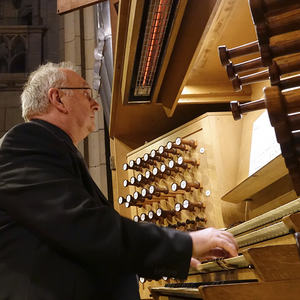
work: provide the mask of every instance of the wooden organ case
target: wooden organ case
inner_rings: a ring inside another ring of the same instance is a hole
[[[300,255],[299,248],[300,214],[300,188],[298,142],[299,137],[300,75],[300,5],[298,0],[248,0],[222,1],[170,1],[170,12],[174,17],[169,38],[165,44],[163,59],[149,58],[160,62],[159,72],[152,85],[136,86],[135,91],[142,94],[152,89],[147,97],[132,95],[132,84],[141,71],[135,70],[136,58],[143,54],[140,37],[145,16],[145,10],[157,6],[161,13],[161,5],[167,2],[153,0],[148,7],[143,1],[121,1],[119,9],[119,30],[116,42],[115,66],[111,120],[110,127],[115,208],[122,214],[139,222],[150,222],[180,230],[198,230],[211,226],[227,230],[236,236],[240,249],[238,257],[204,262],[196,269],[191,269],[186,282],[180,282],[173,278],[163,278],[159,282],[140,277],[140,291],[142,299],[170,300],[189,299],[237,299],[241,300],[278,299],[300,299]],[[267,146],[261,155],[264,159],[249,173],[253,157],[254,139],[265,128],[258,125],[263,115],[261,109],[266,109],[282,154],[275,154]],[[220,65],[216,46],[228,43],[233,47],[219,46]],[[221,68],[221,64],[226,66],[226,72]],[[228,103],[232,99],[231,112]],[[199,30],[191,32],[196,25]],[[147,73],[143,73],[145,83]]]

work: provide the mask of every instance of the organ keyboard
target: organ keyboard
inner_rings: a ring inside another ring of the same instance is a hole
[[[298,294],[295,294],[295,288],[290,289],[290,284],[300,284],[300,261],[299,250],[296,244],[296,240],[294,236],[294,232],[300,230],[300,198],[293,201],[244,223],[233,227],[227,230],[235,235],[240,248],[240,255],[236,257],[205,262],[201,263],[196,270],[191,270],[187,282],[181,283],[169,283],[162,287],[155,287],[151,288],[151,292],[155,300],[170,299],[189,299],[196,298],[205,300],[220,299],[226,299],[220,292],[220,287],[226,290],[227,299],[272,299],[298,299]],[[257,298],[257,294],[249,293],[249,285],[257,289],[266,288],[260,295],[261,298]],[[279,298],[283,296],[283,290],[286,298]]]

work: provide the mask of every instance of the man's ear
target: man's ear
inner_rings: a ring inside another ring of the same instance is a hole
[[[64,104],[61,100],[58,89],[54,88],[50,88],[48,92],[48,98],[50,103],[58,110],[63,113],[67,113],[68,112],[67,109]]]

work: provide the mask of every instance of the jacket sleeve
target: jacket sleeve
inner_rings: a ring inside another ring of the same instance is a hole
[[[110,272],[133,272],[149,278],[159,278],[163,276],[182,278],[187,277],[192,250],[192,242],[189,235],[178,231],[161,228],[153,224],[146,224],[136,223],[119,215],[114,209],[91,196],[84,187],[74,168],[75,163],[66,146],[52,135],[41,128],[24,124],[12,130],[5,138],[0,153],[0,208],[6,211],[15,221],[28,229],[55,250],[91,268],[97,273],[108,276]]]

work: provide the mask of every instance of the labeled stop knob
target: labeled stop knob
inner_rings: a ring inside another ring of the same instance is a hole
[[[186,180],[182,180],[180,183],[180,189],[187,191],[189,191],[192,189],[190,188],[200,189],[200,183],[198,182],[187,182]]]
[[[144,188],[141,190],[141,194],[143,198],[152,199],[152,196],[146,188]]]
[[[130,179],[130,185],[139,187],[141,184],[138,182],[137,177],[136,179],[133,175]]]
[[[168,164],[169,169],[173,170],[173,171],[177,172],[179,171],[178,167],[180,167],[184,169],[187,169],[188,165],[187,167],[187,164],[179,164],[174,161],[175,160],[170,160]]]
[[[127,203],[131,203],[135,201],[134,200],[133,198],[129,193],[126,197],[126,201]]]
[[[179,156],[177,160],[177,165],[179,166],[187,166],[187,164],[194,165],[192,166],[197,166],[199,165],[199,161],[196,160],[186,159],[181,156]],[[185,168],[187,167],[183,167]]]
[[[158,187],[151,185],[149,188],[149,193],[154,196],[159,197],[161,193],[163,193],[168,194],[169,192],[167,188]]]
[[[134,202],[141,201],[139,202],[144,202],[145,199],[142,197],[141,193],[140,193],[136,191],[133,193],[133,196]]]
[[[135,162],[132,160],[131,159],[127,165],[127,163],[123,164],[123,170],[126,171],[129,169],[132,169],[137,171],[141,171],[142,169],[141,167],[137,166]]]
[[[156,163],[153,159],[152,160],[150,156],[147,152],[145,155],[144,153],[143,160],[144,162],[149,165],[155,165]]]
[[[166,151],[168,151],[174,149],[178,149],[182,151],[186,151],[187,149],[184,145],[180,144],[180,145],[175,144],[177,143],[172,143],[170,140],[166,145]]]
[[[194,211],[195,207],[196,208],[202,209],[205,208],[204,204],[202,202],[196,203],[192,203],[188,200],[186,200],[188,199],[184,200],[182,204],[182,208],[190,211]]]
[[[146,176],[143,176],[140,172],[137,176],[137,182],[141,185],[147,181],[145,177]]]
[[[155,178],[148,169],[145,174],[145,179],[146,177],[147,182],[150,182],[155,180]]]
[[[177,168],[172,168],[172,169],[168,167],[164,164],[163,163],[160,167],[160,170],[162,174],[171,175],[171,172],[178,173],[179,171],[179,169]]]
[[[177,150],[173,148],[172,143],[173,142],[168,142],[166,146],[164,148],[164,152],[170,153],[175,155],[179,153],[178,152]]]
[[[148,217],[150,221],[156,220],[159,219],[158,216],[153,212],[155,211],[150,210],[148,214]]]
[[[161,155],[158,154],[156,150],[152,150],[150,153],[150,155],[151,159],[155,161],[159,161],[159,162],[163,160],[161,156]]]
[[[176,214],[177,213],[173,210],[169,211],[164,210],[160,208],[158,208],[156,212],[157,216],[160,217],[164,218],[170,216],[175,216]]]
[[[142,213],[140,216],[140,220],[143,222],[148,221],[150,221],[146,213]]]
[[[169,154],[167,152],[169,151],[166,151],[164,146],[161,146],[159,147],[157,152],[159,156],[166,158],[170,158]],[[177,154],[176,150],[175,151]]]
[[[182,140],[179,136],[177,139],[176,137],[175,144],[175,145],[179,146],[181,145],[185,145],[189,146],[194,149],[197,147],[197,141],[193,140]]]
[[[164,177],[163,173],[156,167],[154,167],[152,171],[153,176],[159,178],[160,178]]]
[[[200,187],[200,183],[196,182],[192,183],[188,183],[186,180],[182,180],[179,185],[177,183],[173,183],[171,186],[172,191],[175,192],[179,190],[190,191],[191,191],[191,188],[199,189]]]
[[[143,161],[139,156],[136,160],[136,165],[141,168],[147,168],[148,166],[148,164]]]
[[[124,197],[120,196],[118,199],[118,202],[120,205],[126,202],[126,199]]]
[[[140,219],[138,215],[135,215],[133,218],[134,223],[135,222],[139,222]]]

